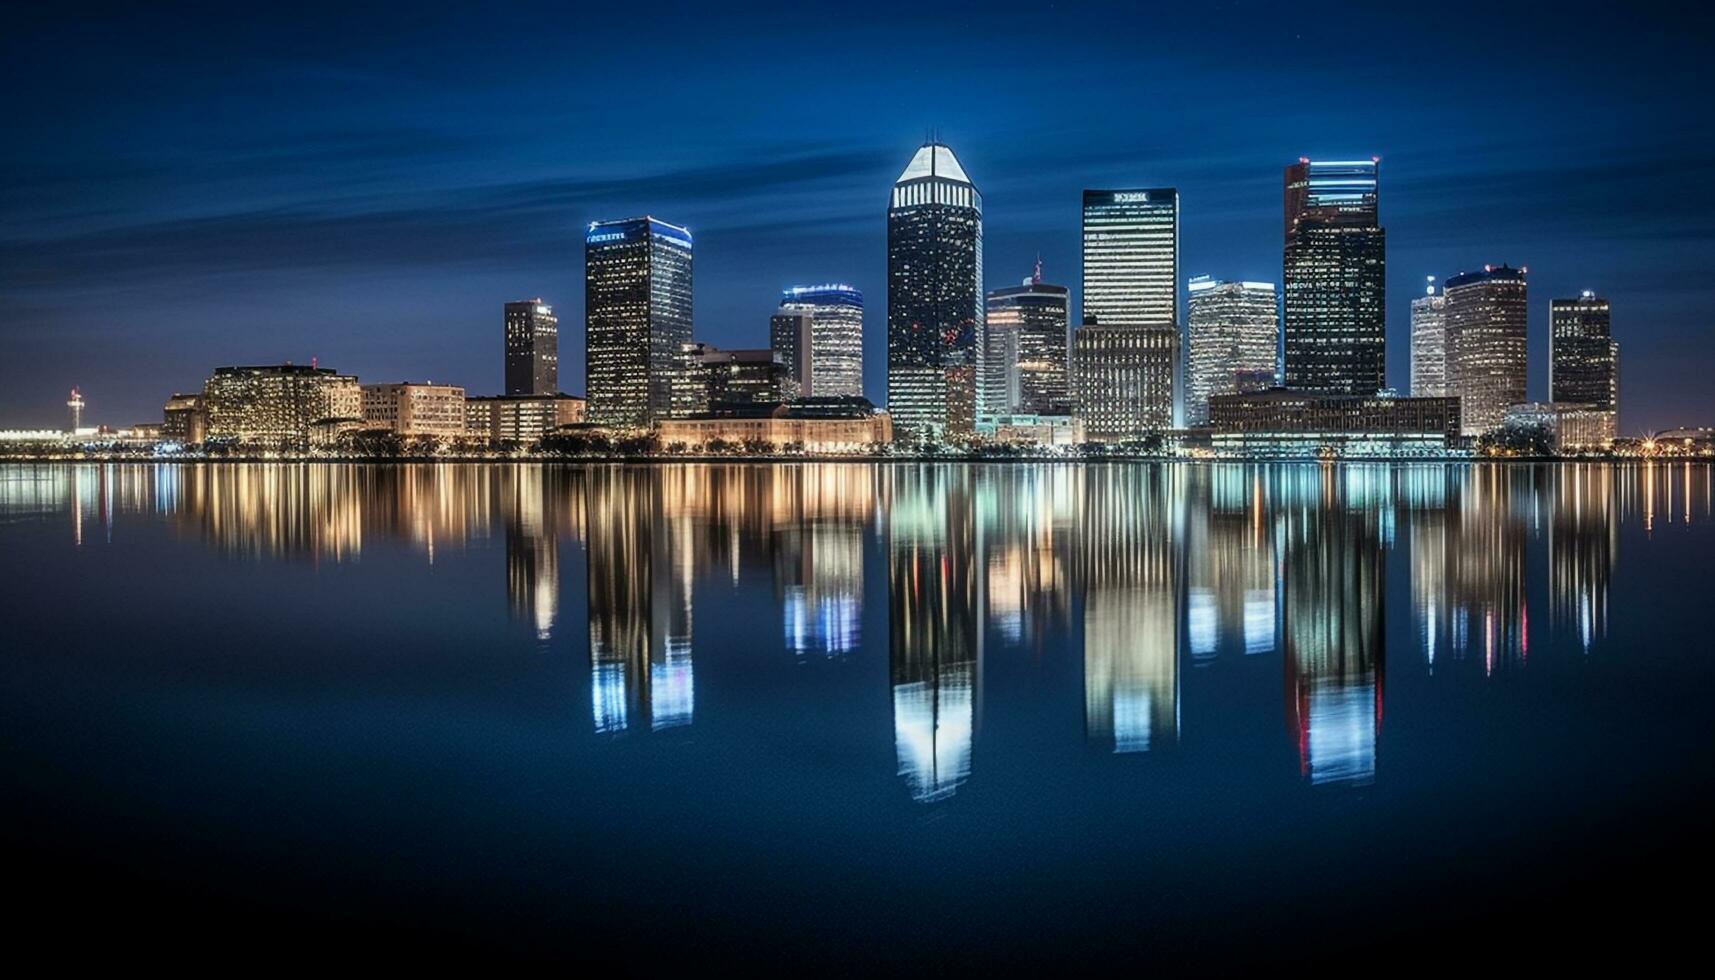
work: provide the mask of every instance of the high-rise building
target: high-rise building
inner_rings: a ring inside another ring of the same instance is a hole
[[[308,442],[311,424],[330,419],[356,420],[362,417],[361,390],[356,377],[339,375],[331,369],[291,364],[259,366],[219,367],[205,383],[202,399],[207,419],[207,435],[211,441],[301,449]]]
[[[1446,297],[1436,293],[1433,276],[1429,276],[1425,295],[1412,300],[1410,308],[1411,332],[1410,392],[1413,397],[1440,397],[1447,394]]]
[[[1179,347],[1179,332],[1173,325],[1106,325],[1085,323],[1073,335],[1072,368],[1076,414],[1085,421],[1088,441],[1116,443],[1138,440],[1173,428],[1175,378]]]
[[[1526,401],[1527,335],[1526,269],[1499,265],[1450,277],[1444,288],[1447,346],[1447,381],[1449,393],[1460,398],[1464,434],[1480,435],[1501,425],[1507,407]]]
[[[505,393],[509,395],[551,395],[558,391],[558,363],[557,320],[550,306],[538,298],[505,303]]]
[[[1082,230],[1082,288],[1083,322],[1110,326],[1179,324],[1177,286],[1179,279],[1179,199],[1175,188],[1088,190],[1083,191]]]
[[[1618,343],[1611,338],[1609,301],[1585,290],[1577,299],[1551,299],[1550,395],[1553,402],[1587,404],[1600,411],[1618,412]]]
[[[817,397],[861,397],[863,393],[862,374],[863,298],[860,291],[848,284],[828,283],[819,285],[794,287],[784,290],[779,310],[781,314],[804,313],[811,317],[810,340],[808,351],[809,383],[802,395]]]
[[[1379,223],[1379,161],[1301,161],[1285,169],[1285,245],[1283,255],[1284,307],[1284,384],[1291,389],[1370,395],[1385,387],[1385,232]]]
[[[1253,388],[1261,378],[1273,379],[1278,361],[1279,319],[1277,291],[1274,283],[1216,280],[1204,275],[1191,279],[1188,288],[1188,349],[1186,379],[1186,419],[1189,424],[1207,423],[1210,396],[1233,393]]]
[[[1040,261],[1034,273],[1019,286],[996,289],[986,295],[983,414],[1000,416],[1013,414],[1058,415],[1069,414],[1068,357],[1069,290],[1064,286],[1042,283]]]
[[[809,312],[778,312],[770,317],[770,347],[774,360],[780,364],[785,372],[785,396],[788,400],[808,396],[811,386],[811,353],[813,317]]]
[[[692,236],[687,229],[647,217],[590,223],[586,235],[586,390],[590,423],[616,427],[648,427],[671,412],[672,378],[680,363],[681,346],[692,340]]]
[[[896,427],[913,439],[966,436],[974,430],[977,401],[977,372],[982,343],[984,308],[981,196],[947,145],[929,141],[919,148],[892,188],[888,216],[888,406]]]

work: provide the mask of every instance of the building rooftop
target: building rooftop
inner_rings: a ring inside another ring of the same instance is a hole
[[[972,183],[950,148],[937,142],[929,142],[920,147],[896,182],[900,183],[928,177],[936,177],[968,184]]]

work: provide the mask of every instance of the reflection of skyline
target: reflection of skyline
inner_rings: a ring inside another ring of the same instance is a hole
[[[1229,644],[1250,657],[1275,650],[1277,610],[1274,554],[1275,546],[1265,467],[1239,464],[1220,464],[1191,470],[1186,498],[1188,510],[1186,533],[1186,645],[1194,663],[1216,656],[1221,647]]]

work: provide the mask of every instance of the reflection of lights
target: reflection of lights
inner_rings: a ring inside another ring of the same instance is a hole
[[[1274,646],[1275,610],[1273,589],[1254,589],[1245,591],[1243,621],[1243,630],[1246,655],[1252,655],[1269,652]]]
[[[856,648],[860,633],[860,605],[856,597],[850,595],[818,596],[811,602],[803,586],[788,587],[783,600],[784,635],[787,648],[797,655],[814,652],[833,657],[848,653]]]
[[[668,649],[664,661],[651,664],[651,728],[656,730],[687,725],[692,722],[694,707],[694,686],[693,665],[689,646],[678,649]]]
[[[947,798],[970,773],[973,727],[973,693],[969,663],[943,669],[935,681],[900,684],[893,688],[896,747],[899,765],[898,774],[908,780],[914,800],[926,802]]]
[[[1217,624],[1218,614],[1214,592],[1205,588],[1191,588],[1188,597],[1187,628],[1190,651],[1194,657],[1204,658],[1214,655],[1217,645]]]
[[[626,694],[625,664],[612,662],[592,664],[592,712],[596,732],[601,733],[611,733],[625,730],[628,724]]]
[[[1314,682],[1309,693],[1308,772],[1311,783],[1351,782],[1366,783],[1374,779],[1377,734],[1376,717],[1377,696],[1374,682],[1346,683],[1336,678]]]

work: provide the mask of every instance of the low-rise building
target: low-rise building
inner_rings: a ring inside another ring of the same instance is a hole
[[[867,399],[844,397],[819,398],[814,396],[791,403],[753,404],[727,403],[716,410],[686,418],[663,420],[657,427],[657,437],[663,446],[681,445],[692,451],[701,451],[713,444],[768,444],[774,448],[801,447],[804,452],[819,453],[859,452],[892,442],[893,432],[889,413],[877,411]]]
[[[1085,422],[1080,418],[1069,415],[1012,414],[979,417],[977,425],[978,434],[997,444],[1063,447],[1081,444],[1085,441]]]
[[[1371,456],[1412,456],[1441,454],[1460,445],[1460,406],[1457,397],[1405,398],[1382,396],[1359,396],[1272,388],[1265,391],[1211,396],[1209,401],[1213,448],[1216,452],[1243,455],[1294,456],[1354,455]]]
[[[207,417],[200,394],[189,394],[175,393],[164,404],[161,432],[162,440],[185,445],[201,444],[207,437]]]
[[[201,400],[207,414],[207,438],[211,441],[291,449],[308,445],[310,423],[332,418],[361,418],[361,392],[356,376],[340,375],[332,369],[289,364],[278,365],[221,367],[206,381]]]
[[[367,424],[383,426],[401,437],[428,436],[450,438],[462,436],[466,433],[466,399],[464,389],[459,386],[407,383],[366,385],[362,387],[362,418]]]
[[[556,395],[488,396],[470,396],[465,398],[465,427],[469,436],[497,441],[531,443],[558,426],[586,422],[586,402],[584,398],[561,393]]]
[[[1614,412],[1600,409],[1592,404],[1560,402],[1524,403],[1507,406],[1503,417],[1502,429],[1515,431],[1539,428],[1548,434],[1550,450],[1557,455],[1582,451],[1606,451],[1612,447],[1616,434],[1616,418]]]

